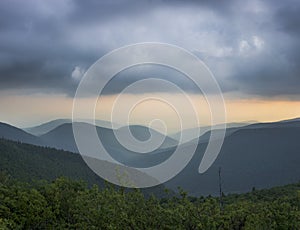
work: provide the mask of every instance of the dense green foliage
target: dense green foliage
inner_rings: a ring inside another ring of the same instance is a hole
[[[176,197],[159,199],[153,196],[146,199],[140,191],[125,192],[109,185],[101,189],[96,185],[89,188],[82,182],[74,181],[64,178],[59,178],[50,183],[41,181],[33,186],[10,179],[2,173],[0,177],[0,229],[300,229],[300,184],[260,191],[254,191],[250,193],[241,195],[231,195],[224,197],[224,208],[220,209],[218,199],[213,197],[190,198],[181,190],[180,197]]]
[[[300,184],[295,184],[269,189],[257,191],[253,189],[251,193],[237,195],[237,194],[228,195],[223,197],[224,206],[220,208],[219,199],[214,197],[190,197],[183,191],[179,191],[180,196],[173,196],[172,193],[163,197],[158,193],[154,196],[146,195],[138,190],[127,190],[109,185],[105,186],[103,180],[99,179],[84,163],[79,155],[67,152],[4,140],[0,138],[0,229],[300,229]]]

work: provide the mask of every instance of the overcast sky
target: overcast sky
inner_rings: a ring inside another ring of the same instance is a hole
[[[255,1],[127,1],[123,0],[115,1],[97,1],[53,0],[37,1],[1,0],[0,5],[0,89],[32,89],[43,92],[72,94],[85,70],[104,54],[113,49],[132,43],[150,41],[164,42],[178,45],[192,52],[204,60],[213,72],[224,91],[234,91],[246,94],[269,97],[276,96],[293,96],[299,99],[300,90],[300,1]]]
[[[204,61],[212,71],[218,81],[223,92],[231,94],[238,98],[260,98],[273,100],[273,98],[287,98],[296,101],[300,101],[300,0],[270,0],[264,1],[254,0],[236,1],[232,0],[226,1],[213,0],[197,1],[154,1],[131,1],[121,0],[113,1],[49,0],[40,1],[36,0],[1,0],[0,5],[0,93],[23,94],[34,94],[39,93],[53,95],[66,95],[72,97],[83,74],[95,61],[108,52],[121,46],[139,42],[160,42],[169,43],[180,46],[192,52]],[[127,78],[121,77],[117,83],[106,90],[106,94],[114,94],[135,80],[141,71],[126,73]],[[164,74],[166,78],[171,78],[185,89],[195,93],[194,86],[187,82],[183,83],[180,75]],[[150,92],[156,89],[152,86]]]

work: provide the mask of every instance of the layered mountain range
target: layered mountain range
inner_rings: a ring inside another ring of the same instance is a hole
[[[211,130],[218,132],[218,126],[208,128],[201,136],[189,137],[181,147],[188,150],[190,143],[198,143],[194,156],[187,166],[177,175],[164,185],[175,190],[179,186],[193,195],[216,195],[219,190],[219,177],[218,173],[221,169],[221,182],[222,188],[225,193],[241,192],[246,192],[250,190],[254,187],[259,188],[267,188],[280,185],[297,182],[300,180],[300,119],[295,119],[268,123],[240,124],[228,124],[228,128],[226,132],[224,143],[218,157],[211,167],[203,174],[198,174],[198,168],[210,137]],[[149,167],[163,162],[170,157],[177,147],[179,133],[167,136],[143,126],[137,125],[132,125],[128,127],[123,127],[119,126],[114,130],[108,123],[102,122],[97,122],[101,126],[96,126],[97,133],[107,152],[118,161],[126,165],[136,167]],[[0,123],[0,137],[6,139],[39,146],[51,147],[76,153],[78,152],[70,120],[57,120],[34,127],[28,128],[23,130],[7,124]],[[122,133],[125,128],[129,128],[133,137],[143,142],[153,137],[163,140],[160,147],[148,153],[141,154],[128,149],[118,142],[115,136],[116,133]],[[78,123],[84,127],[88,127],[92,124],[86,123]],[[65,157],[63,161],[69,161]],[[0,155],[5,154],[0,151]],[[186,130],[183,132],[190,132]]]

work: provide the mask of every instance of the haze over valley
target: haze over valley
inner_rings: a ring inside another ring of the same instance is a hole
[[[186,1],[146,0],[88,1],[70,0],[1,0],[0,5],[0,229],[237,229],[300,229],[300,0],[232,0],[224,1],[212,0]]]

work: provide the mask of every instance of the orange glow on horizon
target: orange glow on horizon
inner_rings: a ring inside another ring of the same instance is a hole
[[[21,127],[26,127],[49,121],[50,120],[60,118],[72,118],[72,113],[73,99],[63,95],[32,95],[28,96],[6,95],[0,95],[0,102],[1,109],[0,116],[0,121]],[[300,117],[300,101],[256,99],[244,99],[240,100],[236,99],[226,99],[227,122],[240,122],[255,121],[268,122]],[[138,106],[132,111],[132,116],[130,121],[133,123],[146,124],[157,116],[163,120],[168,120],[167,124],[171,131],[179,128],[175,112],[160,102],[152,100]],[[110,110],[117,95],[109,95],[101,98],[97,106],[96,111],[97,119],[110,120]],[[190,95],[191,99],[200,117],[200,125],[206,125],[210,124],[209,111],[206,107],[206,103],[202,96]],[[169,94],[170,97],[182,104],[182,109],[186,108],[182,100],[182,95]],[[134,99],[137,95],[124,95],[122,100],[129,102]],[[89,97],[82,100],[91,100]],[[83,116],[85,109],[87,108],[83,108]],[[120,114],[120,118],[125,115]],[[125,107],[127,103],[123,103]]]

